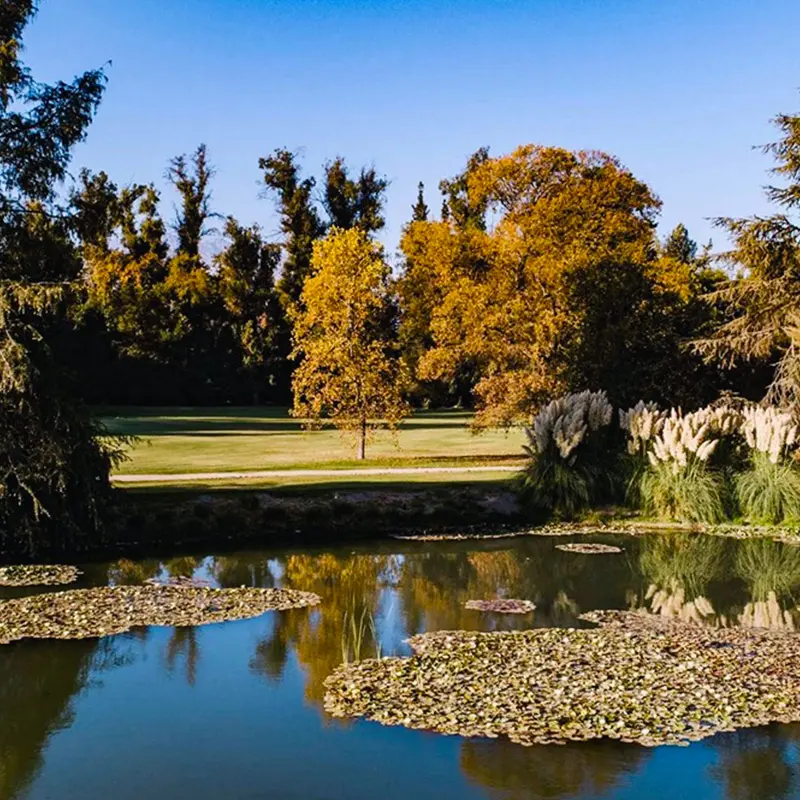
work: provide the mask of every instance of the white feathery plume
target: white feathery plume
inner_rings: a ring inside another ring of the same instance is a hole
[[[713,437],[716,432],[713,417],[706,409],[685,415],[678,409],[671,409],[669,415],[665,417],[659,433],[652,438],[648,455],[650,463],[656,467],[659,463],[670,464],[675,472],[688,465],[690,458],[703,462],[708,460],[718,445],[719,439]]]
[[[793,423],[791,414],[782,411],[774,407],[753,407],[745,410],[743,414],[742,430],[748,445],[751,449],[767,454],[772,464],[777,464],[796,443],[798,434],[797,426]]]
[[[605,392],[595,392],[586,391],[579,393],[567,394],[552,401],[541,409],[534,419],[531,428],[525,428],[529,444],[525,449],[533,455],[543,453],[553,444],[563,460],[574,458],[575,451],[590,431],[595,431],[610,424],[613,414],[613,409],[608,400]]]

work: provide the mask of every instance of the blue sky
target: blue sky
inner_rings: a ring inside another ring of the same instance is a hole
[[[788,0],[370,0],[41,0],[39,16],[26,33],[26,58],[41,80],[61,79],[110,60],[108,90],[87,142],[77,149],[74,165],[106,170],[117,183],[156,181],[160,187],[168,158],[205,142],[218,172],[214,186],[214,209],[277,234],[272,201],[259,198],[258,158],[278,147],[302,150],[305,167],[316,174],[325,160],[340,154],[354,167],[371,162],[391,180],[384,242],[393,251],[421,179],[426,184],[428,203],[439,212],[438,180],[460,171],[468,154],[486,143],[496,155],[528,142],[574,148],[598,148],[614,154],[663,198],[662,234],[682,220],[696,239],[725,243],[705,218],[718,215],[742,216],[769,210],[761,191],[770,161],[750,147],[775,138],[768,120],[777,113],[800,111],[800,1]],[[167,211],[174,200],[166,191]]]

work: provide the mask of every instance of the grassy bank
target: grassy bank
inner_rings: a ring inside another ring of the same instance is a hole
[[[146,409],[101,409],[102,419],[111,433],[139,437],[128,449],[128,460],[117,469],[118,474],[134,475],[320,468],[467,466],[519,464],[524,433],[520,430],[490,431],[477,435],[470,430],[471,414],[464,412],[420,412],[405,421],[396,435],[380,430],[367,447],[367,461],[356,461],[353,441],[332,428],[310,431],[304,430],[300,421],[291,418],[286,408],[194,408]],[[442,474],[426,478],[447,483],[454,477]],[[213,482],[215,487],[224,487],[228,482],[223,478]]]

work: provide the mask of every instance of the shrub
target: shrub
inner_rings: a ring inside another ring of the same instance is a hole
[[[797,439],[797,428],[793,423],[790,415],[773,408],[758,408],[745,410],[742,431],[750,451],[750,465],[748,470],[738,475],[735,482],[737,498],[743,514],[752,521],[774,524],[790,519],[800,518],[800,473],[790,457],[790,452]]]
[[[520,478],[520,488],[523,501],[536,508],[567,517],[571,517],[602,497],[608,464],[607,438],[600,434],[610,426],[613,410],[604,392],[587,392],[568,394],[551,402],[538,413],[531,428],[526,429],[529,444],[524,448],[530,459]]]

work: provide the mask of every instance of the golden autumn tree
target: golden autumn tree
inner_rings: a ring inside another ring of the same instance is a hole
[[[393,311],[389,272],[381,246],[360,229],[341,230],[334,227],[325,238],[314,244],[311,275],[304,283],[300,306],[293,319],[294,356],[299,362],[292,383],[294,398],[293,415],[317,424],[329,417],[338,428],[356,433],[358,458],[364,460],[367,436],[376,427],[384,425],[394,429],[408,413],[409,408],[403,396],[407,381],[405,369],[399,357],[392,319]]]
[[[470,224],[451,217],[443,222],[416,222],[408,226],[401,245],[409,267],[400,282],[405,331],[417,344],[417,375],[424,379],[449,379],[468,364],[476,376],[474,392],[479,408],[478,425],[507,425],[527,418],[542,401],[568,389],[603,388],[623,372],[640,371],[639,383],[653,382],[647,371],[652,347],[663,348],[664,343],[647,333],[663,316],[662,302],[675,296],[658,285],[650,265],[656,257],[655,220],[661,202],[649,189],[610,155],[527,145],[508,155],[474,161],[459,180],[469,205],[485,214],[485,224]],[[670,340],[669,348],[676,352],[678,344]]]

